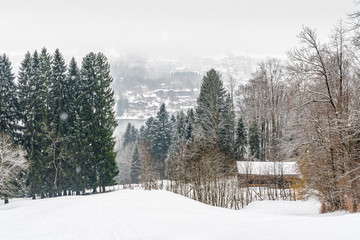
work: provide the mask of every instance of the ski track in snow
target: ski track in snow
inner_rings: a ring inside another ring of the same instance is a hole
[[[121,221],[121,216],[114,215],[114,206],[115,200],[117,204],[118,203],[120,202],[118,198],[118,196],[112,197],[114,196],[106,196],[101,202],[98,209],[103,221],[109,228],[114,236],[116,240],[135,240],[140,239],[133,229],[122,220]]]
[[[101,217],[103,221],[106,225],[110,229],[116,240],[121,240],[125,238],[121,237],[120,236],[116,229],[111,223],[112,222],[109,222],[105,216],[103,207],[106,200],[104,198],[100,204],[98,210]]]

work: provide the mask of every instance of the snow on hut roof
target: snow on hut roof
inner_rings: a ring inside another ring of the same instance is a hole
[[[298,167],[296,162],[262,162],[256,161],[258,162],[250,161],[237,161],[237,165],[239,174],[261,175],[299,175]]]

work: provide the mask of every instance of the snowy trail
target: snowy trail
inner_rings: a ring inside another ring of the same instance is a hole
[[[104,213],[104,206],[105,200],[103,200],[99,206],[99,213],[102,219],[106,226],[108,226],[114,236],[114,239],[119,240],[126,239],[120,236],[117,229],[113,226],[112,222],[110,222],[109,218],[108,220]]]
[[[132,228],[123,221],[121,217],[121,211],[120,213],[120,217],[119,215],[115,215],[114,213],[121,203],[120,199],[119,199],[118,195],[112,196],[114,195],[110,195],[105,198],[104,198],[99,206],[99,212],[104,222],[109,228],[115,237],[112,239],[121,240],[131,240],[140,239],[138,235],[136,233],[133,228]],[[116,206],[116,208],[113,207]]]
[[[21,199],[13,200],[7,205],[0,205],[0,240],[71,240],[168,240],[191,239],[195,240],[208,239],[230,240],[244,239],[248,240],[255,239],[299,240],[308,239],[324,240],[347,239],[351,240],[359,238],[360,214],[335,213],[322,215],[318,214],[319,204],[311,201],[305,202],[268,201],[252,203],[244,209],[237,211],[212,207],[172,193],[164,191],[122,190],[114,192],[85,196],[71,196],[39,200]]]

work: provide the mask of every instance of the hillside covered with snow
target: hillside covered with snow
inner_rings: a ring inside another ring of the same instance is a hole
[[[280,240],[327,239],[357,239],[359,234],[358,226],[360,222],[360,214],[335,213],[327,214],[319,214],[319,204],[314,201],[299,201],[295,202],[273,201],[254,202],[240,211],[212,207],[166,191],[122,190],[87,196],[73,196],[53,198],[40,200],[20,199],[12,200],[10,204],[0,206],[0,240],[33,240],[67,239],[86,240],[155,239],[159,240],[182,239],[247,239],[275,239]]]

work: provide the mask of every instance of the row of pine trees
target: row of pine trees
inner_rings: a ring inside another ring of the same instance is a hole
[[[100,189],[105,191],[105,186],[113,184],[113,179],[118,173],[115,158],[113,132],[117,124],[115,119],[114,106],[114,94],[110,86],[112,80],[109,63],[102,53],[90,53],[83,58],[81,68],[73,57],[67,66],[63,56],[57,48],[52,55],[44,47],[40,52],[26,53],[17,76],[17,81],[12,71],[11,62],[5,54],[0,57],[0,132],[9,135],[26,150],[26,156],[29,166],[24,178],[28,194],[35,198],[36,196],[47,197],[76,193],[78,194],[86,189]]]

